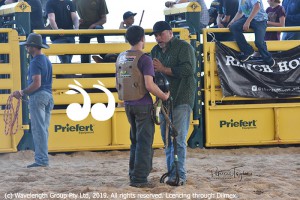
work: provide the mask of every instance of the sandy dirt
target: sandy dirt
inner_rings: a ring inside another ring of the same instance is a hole
[[[27,169],[26,165],[31,164],[33,160],[33,151],[23,151],[16,153],[0,154],[0,199],[177,199],[275,199],[292,200],[300,199],[300,147],[281,148],[277,147],[268,147],[266,148],[211,149],[188,149],[187,162],[188,180],[186,186],[172,187],[159,182],[160,176],[166,172],[164,150],[160,149],[155,149],[153,169],[148,180],[154,184],[154,188],[134,188],[129,186],[128,165],[129,151],[83,152],[52,154],[50,158],[50,166],[46,168]]]

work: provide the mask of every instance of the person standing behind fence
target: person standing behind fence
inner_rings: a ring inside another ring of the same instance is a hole
[[[227,28],[227,27],[230,22],[235,16],[238,10],[239,4],[239,0],[219,0],[219,5],[217,21],[217,25],[212,27],[213,28]],[[216,40],[221,41],[231,41],[234,39],[232,33],[215,33],[215,36]]]
[[[107,20],[107,14],[109,13],[107,8],[106,1],[104,0],[73,0],[73,2],[80,18],[79,23],[79,29],[103,29],[103,24],[105,24]],[[90,43],[90,41],[93,37],[94,36],[80,35],[79,38],[79,43]],[[81,63],[90,63],[91,59],[90,60],[90,55],[81,55]],[[105,43],[105,40],[104,35],[98,35],[97,38],[98,43]]]
[[[283,0],[282,6],[284,7],[286,14],[285,26],[300,26],[300,0]],[[284,32],[283,31],[282,40],[300,40],[300,31],[296,32]]]
[[[268,52],[266,44],[264,40],[267,25],[267,21],[268,17],[263,7],[261,0],[239,0],[239,9],[237,13],[228,26],[230,30],[233,34],[237,44],[241,52],[238,59],[242,62],[245,62],[251,58],[255,52],[252,46],[248,44],[242,31],[248,31],[251,27],[254,31],[255,35],[255,44],[264,62],[271,67],[275,66],[276,62],[272,57],[272,54]]]
[[[31,23],[31,32],[33,32],[33,30],[39,30],[44,29],[43,14],[42,5],[40,0],[25,0],[31,7],[30,19]]]
[[[213,0],[211,3],[209,10],[208,8],[209,17],[209,21],[208,26],[212,26],[210,25],[214,26],[217,25],[217,21],[215,20],[217,20],[218,12],[220,4],[219,0]]]
[[[154,123],[152,119],[151,112],[153,108],[153,102],[149,92],[156,96],[164,101],[169,98],[169,93],[163,93],[154,82],[154,69],[152,61],[150,57],[142,52],[145,44],[145,36],[144,29],[139,26],[132,26],[128,28],[125,36],[131,47],[128,51],[121,53],[118,57],[116,64],[117,75],[116,76],[118,94],[120,99],[125,101],[125,109],[127,117],[131,127],[130,130],[130,139],[131,141],[129,166],[130,186],[135,187],[151,187],[147,179],[151,170],[153,153],[152,147],[154,136]]]
[[[150,35],[155,35],[155,38],[158,44],[151,49],[151,58],[152,56],[155,70],[166,75],[170,83],[170,94],[173,99],[173,103],[174,107],[172,115],[173,117],[173,123],[178,133],[177,140],[178,162],[178,167],[180,179],[179,185],[182,185],[186,183],[186,167],[185,169],[187,147],[186,142],[188,130],[189,129],[190,117],[194,104],[196,88],[196,78],[195,74],[196,68],[196,60],[195,51],[190,44],[173,36],[172,29],[168,22],[162,21],[154,23],[153,31]],[[165,144],[169,144],[165,149],[166,159],[168,172],[170,172],[174,161],[174,148],[170,137],[168,137],[168,141],[166,141],[166,122],[165,117],[161,115],[161,126],[160,124],[162,138]],[[172,186],[176,186],[175,177],[175,173],[173,172],[166,183]]]
[[[268,0],[268,2],[270,6],[266,10],[267,15],[268,13],[268,17],[267,26],[270,27],[284,27],[285,25],[285,11],[283,7],[281,6],[280,5],[281,0]],[[266,40],[280,40],[280,32],[266,32],[265,39]]]
[[[48,58],[42,53],[41,48],[49,48],[49,46],[42,43],[42,38],[40,34],[30,33],[26,42],[21,42],[20,45],[25,45],[27,52],[33,57],[31,60],[28,71],[28,87],[22,90],[13,92],[13,96],[18,99],[25,95],[29,95],[29,109],[31,121],[31,132],[33,137],[35,156],[35,162],[32,164],[27,166],[27,168],[36,167],[45,167],[49,165],[48,150],[48,138],[49,134],[48,129],[50,122],[50,113],[53,108],[52,85],[52,65]]]
[[[46,4],[46,10],[50,24],[51,28],[55,30],[62,29],[78,29],[79,27],[79,23],[74,4],[69,0],[48,0]],[[51,41],[55,44],[68,43],[75,43],[75,39],[74,36],[62,35],[56,35],[54,36],[50,36]],[[59,55],[59,60],[60,58],[61,63],[71,63],[72,59],[72,55]]]

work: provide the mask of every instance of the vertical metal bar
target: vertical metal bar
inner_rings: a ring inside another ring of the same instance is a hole
[[[111,119],[112,121],[111,134],[112,132],[111,137],[111,146],[118,145],[117,142],[117,127],[116,129],[117,125],[117,121],[116,117],[117,118],[116,116],[118,112],[118,111],[115,110],[115,114],[113,115]]]
[[[19,36],[28,36],[31,31],[30,17],[30,13],[28,12],[23,12],[21,13],[15,13],[15,19],[17,23],[16,25]],[[27,57],[27,52],[24,46],[20,46],[20,57],[21,77],[21,88],[23,89],[27,87],[27,82],[28,70],[29,60]],[[29,117],[29,110],[27,101],[23,101],[22,104],[22,124],[25,125],[29,125],[30,122]],[[24,141],[28,141],[28,138],[32,138],[31,133],[29,130],[24,129],[24,135],[22,139],[23,140],[24,138]],[[25,144],[21,144],[22,148],[19,144],[18,149],[20,150],[26,148],[24,149],[32,148],[32,145]]]
[[[274,140],[277,140],[278,142],[280,141],[279,132],[279,109],[281,108],[274,108],[274,123],[275,131]]]
[[[196,84],[197,84],[196,88],[195,101],[193,111],[193,120],[197,120],[199,121],[199,125],[194,125],[194,129],[192,135],[189,140],[188,143],[191,148],[199,147],[202,148],[204,147],[204,136],[203,138],[204,130],[203,118],[202,103],[202,89],[203,87],[201,83],[202,81],[201,73],[203,68],[202,57],[202,46],[199,42],[199,44],[197,47],[195,41],[196,57],[196,63],[197,61],[196,70]],[[199,34],[197,38],[200,38],[200,34]]]

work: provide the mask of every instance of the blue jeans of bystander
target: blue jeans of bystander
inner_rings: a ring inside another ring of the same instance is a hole
[[[250,29],[251,27],[254,31],[255,35],[255,44],[263,60],[268,63],[272,61],[272,57],[271,53],[268,52],[266,44],[264,39],[266,31],[267,24],[266,21],[257,21],[253,19],[250,24]],[[243,26],[245,23],[247,19],[246,17],[242,17],[242,18],[235,22],[230,26],[230,30],[233,34],[236,41],[240,49],[245,55],[249,55],[254,53],[252,46],[248,44],[243,33]]]
[[[186,181],[186,169],[185,165],[186,157],[187,145],[186,143],[187,135],[189,127],[190,119],[190,115],[192,111],[191,107],[187,104],[182,104],[184,105],[179,105],[174,108],[173,111],[172,115],[173,119],[172,123],[173,123],[178,132],[178,136],[176,137],[177,141],[178,163],[178,165],[180,180],[184,182]],[[168,141],[168,146],[165,147],[166,160],[167,164],[167,170],[170,171],[174,162],[174,148],[173,144],[171,140],[171,136],[169,134]],[[160,115],[161,125],[160,124],[162,138],[165,144],[166,144],[166,122],[165,118],[162,114]],[[172,171],[171,177],[169,177],[169,181],[175,179],[175,171]]]
[[[62,37],[57,38],[51,42],[54,44],[58,44],[69,43],[75,43],[75,38],[73,37],[66,37],[62,36]],[[71,63],[73,55],[58,55],[59,59],[60,59],[61,63]]]
[[[49,164],[48,153],[48,136],[49,134],[48,129],[50,122],[50,113],[53,108],[54,102],[53,104],[53,99],[52,94],[49,93],[45,91],[39,91],[30,96],[29,101],[29,107],[31,122],[31,131],[33,138],[34,145],[35,151],[35,163],[39,165],[46,166]]]

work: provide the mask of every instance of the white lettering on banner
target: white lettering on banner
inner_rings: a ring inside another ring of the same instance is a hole
[[[235,66],[243,68],[250,70],[254,69],[255,70],[257,71],[270,73],[274,71],[267,65],[253,65],[249,63],[245,64],[245,63],[242,64],[237,60],[235,58],[231,56],[226,56],[227,60],[226,61],[226,65],[229,66]]]
[[[226,56],[226,65],[229,66],[234,66],[244,68],[250,70],[254,69],[253,70],[261,72],[270,73],[274,72],[270,67],[269,65],[253,65],[249,63],[245,64],[246,63],[241,63],[232,56]],[[279,72],[283,72],[295,69],[298,67],[300,67],[300,58],[289,61],[282,61],[277,63],[277,64],[279,68]]]
[[[287,61],[283,61],[285,62],[279,62],[277,63],[279,67],[279,72],[289,71],[289,69],[287,65]]]
[[[113,116],[115,109],[115,100],[113,95],[104,85],[101,81],[98,81],[99,85],[93,85],[93,87],[98,89],[102,91],[107,95],[108,99],[108,103],[107,107],[102,103],[98,103],[94,104],[91,108],[91,100],[88,94],[82,87],[83,87],[78,81],[74,80],[75,84],[77,85],[71,85],[73,84],[67,85],[71,88],[76,90],[70,90],[66,92],[66,94],[71,95],[78,94],[78,92],[83,95],[83,103],[82,107],[79,103],[73,103],[68,106],[66,110],[67,115],[71,120],[76,121],[81,121],[87,118],[90,112],[93,118],[98,121],[105,121],[109,119]]]

